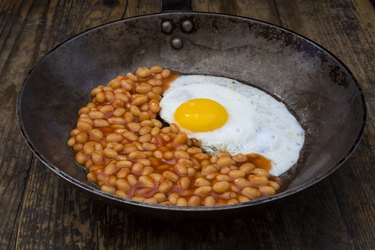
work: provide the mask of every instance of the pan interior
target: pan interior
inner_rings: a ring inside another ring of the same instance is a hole
[[[71,129],[75,127],[78,109],[89,101],[90,90],[95,86],[106,83],[117,75],[132,71],[141,66],[159,65],[188,74],[205,74],[232,78],[264,90],[284,102],[306,131],[306,139],[299,161],[293,169],[282,177],[288,182],[286,189],[272,199],[300,190],[321,179],[338,167],[354,148],[363,129],[365,114],[361,92],[352,75],[335,57],[311,42],[289,31],[249,19],[221,15],[197,13],[172,13],[146,16],[119,21],[99,27],[84,33],[66,42],[51,52],[36,65],[26,81],[19,99],[18,109],[21,126],[28,142],[41,159],[48,163],[50,168],[73,183],[85,189],[89,189],[94,186],[87,181],[84,169],[76,166],[72,151],[66,144]],[[159,30],[162,20],[168,19],[178,24],[187,17],[194,22],[195,30],[191,33],[183,33],[177,26],[172,35],[166,35]],[[175,36],[183,40],[183,47],[178,50],[172,48],[169,43]]]

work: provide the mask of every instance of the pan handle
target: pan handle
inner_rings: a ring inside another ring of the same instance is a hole
[[[191,0],[161,0],[161,4],[162,6],[161,11],[164,12],[184,11],[192,11],[192,7]]]

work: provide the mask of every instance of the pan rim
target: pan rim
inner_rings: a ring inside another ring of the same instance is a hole
[[[37,158],[46,166],[61,178],[82,190],[93,194],[98,198],[102,198],[107,199],[112,202],[122,203],[118,205],[127,205],[154,209],[159,210],[186,212],[203,212],[229,210],[256,206],[285,198],[298,193],[308,188],[321,181],[338,169],[354,152],[363,137],[367,119],[367,109],[364,95],[361,87],[357,79],[351,71],[340,59],[327,49],[318,43],[298,33],[286,28],[268,22],[246,17],[227,14],[208,12],[196,12],[176,11],[178,12],[156,13],[131,17],[110,22],[83,31],[65,40],[57,45],[46,54],[39,59],[30,70],[25,78],[19,92],[16,103],[16,116],[21,133],[30,149]],[[347,72],[349,77],[353,80],[355,87],[358,89],[362,104],[363,112],[363,117],[361,126],[350,149],[343,154],[340,159],[331,167],[319,175],[300,185],[272,196],[252,201],[230,205],[204,207],[206,206],[192,207],[164,206],[139,202],[129,199],[124,199],[104,192],[99,189],[79,181],[71,176],[60,170],[56,165],[51,162],[38,151],[29,137],[23,124],[21,108],[22,96],[30,77],[34,71],[48,56],[61,47],[95,30],[104,28],[113,24],[140,19],[152,17],[175,16],[183,16],[181,15],[195,16],[200,15],[238,19],[249,22],[253,22],[275,28],[291,34],[306,41],[320,50],[329,56],[334,60]]]

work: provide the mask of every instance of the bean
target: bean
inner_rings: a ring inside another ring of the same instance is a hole
[[[130,111],[132,115],[138,117],[141,113],[141,112],[138,107],[133,105],[133,106],[130,107]]]
[[[157,113],[160,111],[160,105],[158,100],[156,99],[152,99],[149,103],[149,107],[150,111],[156,114]]]
[[[94,146],[88,143],[87,143],[85,144],[84,144],[83,148],[83,152],[87,155],[91,155],[95,149]]]
[[[202,168],[202,174],[204,175],[208,175],[214,173],[215,173],[219,170],[212,165],[209,165]]]
[[[111,105],[105,105],[99,108],[99,110],[103,113],[111,112],[114,111],[114,107]]]
[[[139,179],[140,184],[144,187],[154,188],[154,184],[151,178],[147,176],[140,176]]]
[[[124,168],[120,169],[116,174],[116,177],[120,179],[125,179],[130,172],[130,169],[128,168]]]
[[[259,186],[259,191],[265,196],[270,196],[275,194],[276,192],[276,190],[271,186],[261,186],[260,188]]]
[[[102,112],[98,111],[90,111],[88,114],[91,119],[100,119],[104,118],[104,114]]]
[[[135,81],[138,81],[137,75],[136,77],[135,75],[131,73],[127,73],[126,77],[127,76],[130,80],[137,82]]]
[[[247,187],[251,186],[250,180],[249,182],[247,179],[243,178],[238,178],[233,181],[235,185],[241,189]]]
[[[124,153],[129,154],[132,152],[133,152],[138,150],[136,146],[133,144],[125,144],[124,149],[123,148]]]
[[[198,187],[205,186],[210,186],[211,184],[211,182],[206,179],[202,177],[200,177],[195,180],[194,185]]]
[[[280,188],[280,184],[274,181],[269,181],[269,185],[272,187],[276,190],[278,190]]]
[[[151,91],[151,87],[152,88],[149,84],[143,84],[141,85],[140,85],[135,88],[135,92],[141,94],[146,94],[147,92]]]
[[[250,175],[249,178],[250,182],[254,185],[259,186],[266,186],[268,183],[268,178],[264,176],[260,176]]]
[[[176,172],[176,173],[180,175],[181,176],[187,175],[187,168],[185,166],[178,164],[177,165],[176,164],[174,168]]]
[[[270,176],[269,172],[264,169],[258,168],[256,168],[251,172],[258,176],[263,176],[268,177]]]
[[[149,175],[153,180],[155,182],[159,182],[161,180],[162,176],[160,174],[156,173],[152,173]]]
[[[67,145],[70,145],[68,146],[73,147],[75,143],[75,139],[76,138],[72,137],[68,139],[70,140],[67,141]]]
[[[158,203],[166,201],[167,199],[166,195],[163,193],[155,193],[153,197]]]
[[[138,202],[143,202],[146,198],[139,196],[132,196],[131,199]]]
[[[144,127],[153,127],[153,121],[149,120],[145,120],[141,122],[141,126]]]
[[[114,79],[110,81],[108,85],[112,88],[115,89],[120,87],[121,85],[120,81],[116,79]]]
[[[122,103],[125,103],[129,101],[128,95],[127,97],[125,94],[120,93],[116,93],[115,97],[118,101],[122,101]],[[122,104],[121,106],[123,106]]]
[[[239,202],[243,203],[244,202],[250,201],[251,200],[247,197],[242,195],[239,195],[238,198]]]
[[[171,160],[174,156],[173,152],[169,151],[167,151],[163,153],[163,158],[167,160]]]
[[[194,158],[196,158],[196,159],[201,161],[209,159],[209,155],[208,155],[204,153],[196,153],[195,155],[194,153]]]
[[[215,206],[216,202],[215,198],[212,196],[207,196],[204,201],[204,205],[207,206]]]
[[[228,167],[234,164],[236,162],[230,158],[232,157],[227,156],[225,157],[219,158],[216,163],[220,168],[227,167]]]
[[[232,170],[229,172],[229,176],[235,178],[245,177],[245,173],[243,171],[239,170]]]
[[[126,110],[123,108],[116,108],[118,109],[114,110],[113,115],[119,117],[123,116],[125,114]]]
[[[186,173],[190,176],[194,176],[196,174],[196,170],[194,168],[190,167],[189,169],[188,167],[188,173]]]
[[[128,194],[121,190],[116,190],[115,193],[116,195],[122,198],[129,198]]]
[[[93,129],[92,131],[91,129],[91,136],[93,139],[100,140],[102,139],[104,135],[103,136],[103,132],[101,132],[101,131],[97,129]]]
[[[123,136],[127,139],[131,141],[137,141],[138,139],[138,137],[135,133],[131,132],[127,132],[123,133]]]
[[[97,119],[95,120],[94,121],[94,127],[106,127],[110,125],[108,121],[103,119]]]
[[[114,158],[118,156],[118,153],[114,150],[109,148],[105,148],[104,151],[105,156],[107,156],[109,158]]]
[[[148,97],[144,95],[140,95],[133,99],[132,104],[139,107],[140,106],[145,103],[146,103],[148,98],[146,98]]]
[[[153,191],[153,189],[151,188],[146,187],[143,187],[135,189],[134,194],[136,196],[144,196],[148,195],[147,196],[151,194]]]
[[[177,182],[178,178],[179,178],[178,175],[170,171],[165,171],[162,175],[173,182]]]
[[[119,134],[115,133],[111,133],[106,136],[106,141],[111,142],[121,142],[123,140],[123,136]]]
[[[176,204],[178,199],[179,199],[179,195],[176,193],[172,193],[168,195],[168,200],[174,205]]]
[[[201,203],[200,197],[195,195],[193,196],[191,196],[188,201],[188,205],[191,206],[199,206]]]
[[[129,123],[134,121],[134,117],[132,113],[131,112],[127,112],[124,114],[124,118],[127,124],[128,123]]]
[[[230,188],[230,184],[226,181],[220,181],[222,182],[218,182],[213,185],[213,190],[217,193],[223,193],[229,190]]]
[[[111,124],[118,125],[122,125],[126,124],[126,122],[124,118],[118,117],[112,117],[108,118],[109,123]]]
[[[193,167],[194,165],[193,161],[192,161],[188,159],[179,159],[177,163],[186,167]]]
[[[145,166],[141,174],[141,175],[146,176],[147,176],[154,172],[154,168],[150,166],[146,166],[146,168]]]
[[[182,177],[178,182],[179,187],[182,189],[187,190],[190,186],[191,181],[190,180],[188,177]]]
[[[151,204],[156,204],[159,202],[154,198],[148,198],[143,201],[143,202]]]
[[[178,206],[188,206],[188,203],[185,198],[178,198],[176,204]]]
[[[77,128],[82,131],[88,131],[92,130],[92,125],[88,124],[87,122],[79,121],[77,124]]]
[[[76,160],[79,164],[84,165],[85,161],[86,162],[87,157],[82,151],[78,151],[80,152],[77,152],[76,156]]]
[[[118,167],[117,169],[116,166],[115,162],[112,162],[108,164],[104,169],[104,173],[108,175],[112,175],[116,173],[118,171]]]
[[[151,134],[146,134],[141,136],[140,136],[138,140],[138,141],[142,143],[149,142],[150,142],[152,138]]]
[[[154,127],[153,129],[152,127],[151,134],[151,135],[155,136],[159,134],[160,132],[160,128],[156,127]]]
[[[134,174],[140,175],[144,168],[143,164],[137,162],[135,163],[134,163],[131,169],[131,172]]]
[[[148,151],[153,151],[157,149],[157,145],[156,145],[152,143],[144,142],[146,143],[142,143],[143,148]]]
[[[194,192],[194,194],[199,195],[204,195],[212,191],[212,187],[210,186],[202,186],[197,188],[196,188]]]
[[[164,91],[163,90],[160,86],[156,86],[152,88],[152,91],[156,93],[156,94],[160,94]]]
[[[107,193],[114,194],[116,190],[115,188],[110,186],[104,185],[102,187],[101,185],[101,190]]]
[[[151,76],[152,72],[146,67],[139,67],[136,71],[136,75],[142,78],[147,78]]]
[[[167,69],[163,69],[165,70],[162,70],[161,74],[162,78],[167,78],[171,75],[171,71]]]
[[[261,194],[259,190],[251,187],[247,187],[242,190],[242,194],[249,198],[249,199],[253,199],[261,197]]]
[[[84,107],[80,108],[80,109],[78,113],[81,114],[86,114],[91,110],[87,107]]]
[[[133,151],[135,152],[132,152],[129,154],[129,158],[132,159],[142,159],[146,158],[146,156],[143,152],[137,151]]]
[[[152,121],[152,125],[155,127],[161,128],[162,126],[162,125],[161,121],[157,120],[158,119],[153,119]]]
[[[202,151],[200,148],[196,147],[191,147],[187,149],[187,152],[192,155],[199,153],[203,152]]]
[[[104,160],[102,154],[99,153],[99,151],[95,151],[91,154],[91,158],[95,164],[102,163]]]
[[[158,159],[162,159],[163,157],[163,153],[161,151],[157,150],[156,150],[153,155]]]
[[[229,181],[231,178],[227,175],[220,174],[216,176],[216,180],[219,181]]]
[[[106,100],[105,96],[103,92],[98,92],[96,95],[95,100],[99,103],[104,103]]]
[[[225,192],[220,196],[221,198],[229,200],[230,199],[235,198],[237,197],[237,193],[232,191],[229,191]]]
[[[234,156],[233,155],[232,159],[237,162],[240,163],[247,161],[247,156],[243,154],[238,154]]]
[[[227,204],[230,205],[239,203],[238,202],[238,200],[236,199],[232,199],[228,200]]]
[[[96,181],[97,183],[97,181],[96,177],[94,173],[91,172],[87,174],[87,176],[88,180],[95,183]]]
[[[158,187],[158,191],[164,193],[168,193],[173,187],[173,183],[169,180],[164,180],[162,181],[161,181]]]
[[[136,185],[138,181],[137,182],[137,178],[132,174],[129,174],[127,177],[127,182],[128,182],[131,187],[132,185],[132,187]]]
[[[176,150],[178,151],[175,151],[174,156],[180,159],[189,159],[190,157],[188,153],[184,151],[180,150]]]
[[[152,66],[154,67],[150,67],[152,68],[150,69],[152,73],[160,73],[163,69],[159,66]]]
[[[240,165],[242,166],[238,169],[246,173],[247,174],[249,174],[254,170],[255,166],[253,163],[246,163],[242,165]]]

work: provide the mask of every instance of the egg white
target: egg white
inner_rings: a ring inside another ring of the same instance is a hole
[[[202,146],[207,152],[214,153],[225,149],[233,155],[241,153],[245,154],[250,153],[258,153],[263,155],[272,161],[272,165],[271,174],[277,176],[285,172],[296,163],[303,145],[305,136],[305,132],[296,119],[288,110],[285,105],[266,93],[256,88],[241,83],[232,79],[220,77],[201,75],[182,75],[172,82],[169,88],[165,93],[160,103],[161,107],[160,117],[168,123],[178,123],[174,118],[174,113],[179,106],[190,99],[201,98],[207,98],[215,101],[221,104],[227,111],[229,115],[228,121],[221,128],[206,132],[194,132],[181,128],[185,132],[192,138],[196,138],[202,141]]]

